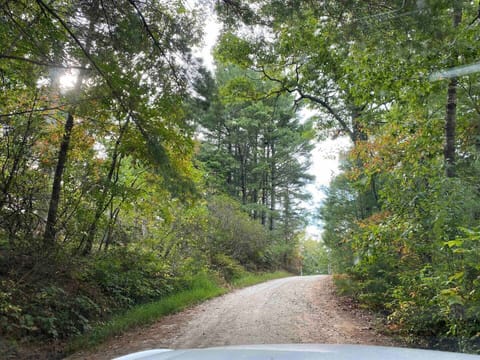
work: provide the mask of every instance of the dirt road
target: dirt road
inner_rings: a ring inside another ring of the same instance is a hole
[[[373,321],[369,315],[355,309],[347,302],[338,299],[334,292],[331,276],[316,276],[294,277],[275,280],[239,290],[211,300],[181,313],[169,316],[147,328],[135,330],[108,342],[92,353],[77,353],[69,359],[107,359],[140,350],[155,348],[188,348],[248,344],[313,343],[334,343],[395,345],[390,339],[373,331]]]

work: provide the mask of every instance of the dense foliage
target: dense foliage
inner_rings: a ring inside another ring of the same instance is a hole
[[[343,172],[333,180],[320,213],[324,226],[323,241],[328,248],[333,269],[342,288],[358,297],[363,303],[386,314],[391,327],[403,333],[412,343],[464,351],[480,352],[480,300],[478,290],[480,273],[478,248],[480,211],[479,177],[480,125],[478,71],[478,49],[479,30],[478,3],[471,1],[317,1],[241,1],[234,10],[221,4],[220,12],[231,24],[221,37],[218,52],[222,60],[251,69],[262,79],[269,79],[274,85],[265,95],[270,96],[280,93],[296,94],[296,102],[307,104],[318,111],[317,127],[323,135],[348,136],[353,146],[343,157]],[[240,27],[234,17],[244,19]],[[256,31],[244,31],[249,26]]]
[[[302,260],[302,266],[301,273],[304,275],[329,274],[331,270],[330,260],[330,256],[328,250],[323,242],[313,239],[306,238],[301,241],[300,245]]]

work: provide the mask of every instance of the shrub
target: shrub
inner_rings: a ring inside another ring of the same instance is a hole
[[[162,261],[152,252],[145,252],[138,250],[130,250],[126,248],[118,248],[96,258],[93,263],[86,280],[96,286],[100,287],[105,294],[113,300],[112,305],[119,308],[128,307],[137,303],[141,303],[153,300],[170,293],[174,288],[173,282],[170,278],[167,265]]]
[[[245,270],[237,261],[226,255],[222,254],[216,254],[212,259],[212,266],[214,270],[218,271],[225,280],[225,281],[230,282],[241,277],[241,276],[245,274]]]

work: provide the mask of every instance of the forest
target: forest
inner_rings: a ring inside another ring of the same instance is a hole
[[[212,292],[199,297],[213,296],[248,275],[283,269],[295,274],[333,271],[338,291],[383,316],[388,329],[411,345],[475,353],[480,351],[480,90],[479,77],[480,3],[472,1],[420,0],[217,0],[0,0],[0,341],[0,351],[15,354],[23,347],[45,344],[65,355],[66,343],[127,310],[180,293],[212,287]],[[321,243],[307,238],[304,231],[312,216],[304,206],[310,197],[305,186],[315,180],[309,172],[313,147],[324,138],[349,138],[352,146],[341,154],[341,172],[334,177],[315,216],[323,227]],[[205,45],[205,19],[215,15],[222,28],[214,48],[214,70],[209,70],[194,50]],[[313,116],[301,116],[300,110],[307,110]]]

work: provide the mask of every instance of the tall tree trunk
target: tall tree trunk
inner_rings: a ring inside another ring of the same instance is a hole
[[[267,217],[266,211],[268,204],[267,206],[268,188],[268,182],[269,178],[268,175],[269,171],[264,169],[262,179],[263,177],[262,186],[262,205],[261,220],[261,224],[266,227]],[[263,150],[264,154],[264,158],[265,164],[269,164],[270,154],[270,148],[267,141],[266,143],[265,141]]]
[[[274,228],[275,204],[276,206],[276,188],[275,181],[276,183],[275,158],[275,150],[274,141],[272,140],[270,145],[271,153],[270,179],[271,184],[270,193],[270,210],[269,229],[272,231]]]
[[[287,185],[285,189],[284,202],[284,222],[283,226],[284,230],[284,241],[286,245],[288,245],[290,241],[290,237],[292,232],[292,229],[290,229],[292,225],[290,222],[291,212],[290,199],[289,186]],[[283,260],[284,266],[288,266],[288,253],[284,251]]]
[[[65,169],[72,131],[74,126],[74,116],[75,108],[73,105],[67,113],[63,136],[58,155],[56,168],[54,175],[50,199],[45,230],[43,238],[44,244],[46,248],[50,248],[54,246],[57,232],[56,225],[57,225],[58,207],[60,200],[62,178]],[[85,47],[86,51],[89,51],[92,43],[92,36],[94,32],[95,20],[98,8],[98,1],[93,1],[91,8],[91,12],[92,18],[90,19]],[[84,74],[81,70],[77,78],[73,89],[71,90],[74,96],[79,96]],[[85,61],[84,66],[87,62],[85,59]]]
[[[247,180],[246,159],[247,155],[246,146],[242,149],[241,145],[238,146],[239,151],[240,169],[240,175],[239,173],[240,179],[240,187],[242,202],[243,205],[246,205],[247,201]]]
[[[264,227],[266,224],[266,210],[265,210],[267,206],[267,176],[265,173],[263,176],[262,187],[261,206],[262,204],[261,215],[261,223]]]
[[[365,106],[362,107],[354,106],[352,112],[351,119],[352,117],[352,133],[351,138],[354,144],[358,142],[363,142],[368,140],[368,136],[366,132],[364,130],[360,122],[360,119]]]
[[[68,111],[66,118],[63,137],[61,143],[56,167],[53,182],[45,230],[44,237],[44,245],[49,248],[53,246],[55,242],[56,232],[56,227],[59,201],[60,199],[61,185],[63,174],[65,168],[72,130],[74,125],[74,119],[72,113]]]
[[[457,86],[458,82],[457,78],[452,78],[449,82],[448,86],[447,99],[446,109],[445,126],[445,138],[444,155],[445,173],[447,177],[454,177],[456,172],[455,169],[455,148],[456,116],[457,94]]]
[[[236,166],[234,170],[232,173],[232,185],[233,193],[235,197],[239,198],[241,193],[240,188],[240,177],[241,165],[238,169]],[[234,151],[233,156],[237,163],[240,161],[239,158],[239,145],[235,144],[233,151]]]
[[[227,184],[229,185],[231,185],[233,181],[233,177],[231,168],[229,165],[229,168],[226,180]],[[231,159],[233,157],[233,153],[232,146],[231,142],[229,141],[227,146],[228,152]],[[228,187],[230,191],[230,186],[229,187]]]
[[[253,166],[252,168],[254,169],[252,173],[253,179],[252,178],[253,186],[252,197],[251,201],[255,206],[251,215],[252,216],[254,220],[256,220],[258,216],[258,212],[256,208],[258,204],[258,175],[257,171],[258,161],[258,132],[255,133],[255,138],[253,146]]]
[[[445,136],[444,155],[445,175],[450,178],[456,176],[455,165],[455,155],[456,121],[457,93],[458,79],[454,77],[450,79],[448,86],[446,107],[445,124]],[[458,28],[462,18],[462,1],[459,0],[454,2],[453,25],[454,29]],[[452,55],[453,57],[452,65],[455,65],[456,61],[456,52],[455,48]]]

